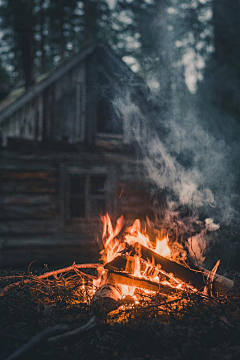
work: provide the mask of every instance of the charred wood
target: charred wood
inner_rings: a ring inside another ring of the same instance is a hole
[[[174,277],[179,279],[193,286],[199,290],[203,290],[207,282],[207,277],[200,271],[198,271],[187,268],[180,264],[170,260],[158,254],[144,246],[138,243],[137,243],[134,248],[137,254],[142,257],[146,261],[154,262],[155,266],[160,266],[163,271],[170,274],[171,273]]]
[[[117,286],[118,284],[130,286],[145,290],[147,290],[157,292],[159,291],[164,292],[168,292],[169,287],[160,283],[154,282],[147,279],[141,278],[136,277],[127,273],[112,271],[110,271],[108,277],[108,283]],[[177,289],[169,288],[172,290],[170,291],[180,291]]]
[[[207,278],[210,271],[203,268],[196,270],[185,267],[182,265],[166,258],[158,254],[142,245],[137,243],[134,248],[135,253],[137,253],[144,261],[153,263],[155,266],[159,266],[166,274],[172,274],[175,278],[179,279],[201,291],[203,291],[205,286],[208,284]],[[233,287],[234,283],[233,281],[217,274],[216,275],[213,282],[213,294],[224,295]],[[127,262],[128,261],[126,256],[118,256],[113,260],[105,265],[104,267],[109,270],[113,270],[122,271],[126,270]]]
[[[118,287],[110,284],[105,284],[98,289],[94,295],[91,303],[92,309],[94,313],[97,317],[101,317],[116,309],[120,306],[120,301],[122,296],[121,291]]]

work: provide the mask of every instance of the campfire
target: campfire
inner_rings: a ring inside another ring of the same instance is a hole
[[[233,281],[216,273],[220,262],[219,259],[211,271],[199,266],[190,266],[188,253],[182,244],[177,241],[171,241],[165,229],[158,230],[147,218],[144,228],[139,219],[135,220],[131,226],[125,226],[124,216],[117,219],[115,227],[113,225],[110,216],[107,214],[101,217],[103,225],[101,244],[103,248],[100,252],[100,264],[74,264],[67,268],[45,273],[37,277],[31,277],[5,287],[0,294],[0,296],[4,296],[11,289],[19,285],[40,280],[55,277],[55,284],[59,283],[57,275],[73,271],[81,278],[80,284],[73,276],[69,282],[74,289],[79,285],[79,292],[74,291],[75,301],[85,302],[90,300],[93,312],[98,316],[106,315],[115,310],[139,305],[145,299],[147,304],[157,295],[171,302],[182,298],[182,293],[188,296],[195,295],[203,297],[215,297],[226,294],[234,285]],[[95,269],[96,273],[92,275],[85,271],[89,269]]]
[[[20,281],[11,284],[2,289],[0,296],[8,298],[15,302],[17,291],[22,289],[24,298],[24,287],[27,283],[28,293],[36,304],[49,307],[57,308],[57,304],[64,302],[65,309],[77,306],[78,312],[82,310],[82,317],[87,308],[89,309],[88,322],[70,331],[68,326],[58,324],[40,332],[14,352],[8,359],[12,359],[26,353],[46,341],[50,344],[71,338],[77,338],[81,333],[92,329],[102,322],[107,321],[126,322],[129,317],[134,316],[142,321],[144,316],[157,317],[161,322],[168,321],[172,314],[181,320],[181,314],[188,312],[193,304],[200,304],[201,309],[213,306],[218,303],[217,310],[227,299],[226,294],[234,285],[233,281],[217,274],[217,270],[220,262],[219,260],[211,271],[194,264],[190,261],[189,252],[185,246],[165,230],[157,227],[148,220],[142,224],[138,218],[129,226],[122,216],[113,224],[108,214],[102,217],[103,226],[101,242],[102,249],[100,262],[96,264],[74,264],[66,268],[48,272],[39,276],[35,276],[30,273],[26,276],[20,276]],[[222,315],[223,322],[228,323]]]
[[[143,297],[150,297],[159,293],[164,294],[168,294],[169,299],[177,299],[180,293],[185,292],[188,294],[197,294],[201,296],[213,296],[224,295],[233,285],[233,281],[216,274],[220,261],[219,259],[211,272],[199,266],[191,269],[188,262],[187,251],[182,247],[184,246],[176,241],[171,243],[166,232],[154,229],[150,221],[147,221],[147,226],[151,233],[151,240],[146,229],[143,229],[139,218],[134,221],[133,225],[124,229],[124,220],[123,215],[118,219],[114,228],[108,214],[102,217],[103,227],[102,237],[103,249],[101,252],[101,260],[103,264],[98,266],[98,278],[92,282],[97,289],[92,300],[92,305],[95,312],[108,313],[118,308],[125,303],[124,300],[132,305],[138,304]]]

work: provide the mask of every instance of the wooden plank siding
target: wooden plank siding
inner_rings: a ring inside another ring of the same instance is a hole
[[[90,261],[89,257],[97,254],[99,250],[96,238],[101,238],[101,222],[100,217],[73,219],[69,218],[69,174],[81,174],[90,175],[107,174],[106,203],[106,208],[114,222],[122,213],[131,223],[136,217],[143,218],[151,213],[151,200],[147,191],[147,187],[144,183],[139,170],[140,165],[130,156],[115,154],[99,149],[97,153],[85,152],[51,154],[51,152],[27,155],[22,154],[14,158],[14,153],[6,152],[1,155],[0,180],[0,266],[16,266],[20,264],[25,265],[36,258],[51,265],[58,259],[63,258],[61,251],[66,255],[67,264],[79,259],[83,261],[83,250],[85,255],[85,261]],[[15,252],[21,254],[21,259],[16,256]]]
[[[143,98],[143,94],[140,90],[141,83],[125,64],[113,54],[106,46],[100,44],[83,49],[82,54],[64,63],[51,74],[45,76],[25,93],[19,92],[19,96],[11,103],[0,104],[0,129],[4,147],[7,143],[7,138],[19,138],[37,141],[48,140],[66,141],[70,143],[84,142],[91,146],[95,144],[98,134],[114,136],[119,140],[129,142],[131,138],[129,130],[126,131],[126,121],[116,114],[113,108],[112,101],[116,95],[126,93],[127,86],[131,86],[131,92],[135,94],[136,99]]]
[[[40,141],[45,139],[60,140],[64,138],[72,143],[84,140],[85,123],[86,101],[85,68],[85,61],[71,69],[61,78],[51,84],[35,97],[28,102],[24,104],[19,108],[6,120],[1,124],[0,129],[5,139],[4,146],[7,142],[6,138],[19,138]]]
[[[8,171],[0,170],[0,176],[1,180],[0,187],[0,234],[10,234],[47,233],[56,231],[57,222],[56,221],[59,215],[58,206],[58,193],[59,183],[57,171],[24,171],[20,169],[13,171],[6,170]]]

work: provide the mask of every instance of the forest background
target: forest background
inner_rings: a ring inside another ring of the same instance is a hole
[[[161,152],[161,144],[157,143],[157,149],[165,163],[160,162],[159,167],[165,168],[163,175],[151,167],[151,177],[159,187],[169,186],[169,178],[173,178],[173,190],[177,191],[182,204],[197,205],[196,196],[193,200],[186,197],[186,191],[191,194],[201,194],[201,205],[207,206],[215,220],[224,225],[235,226],[237,235],[239,230],[240,178],[239,138],[240,134],[240,28],[239,24],[240,12],[240,0],[50,0],[0,0],[0,100],[8,95],[11,91],[23,86],[27,89],[33,84],[79,50],[85,42],[98,39],[109,45],[145,82],[149,101],[156,104],[160,110],[155,119],[154,130],[164,138],[165,146]],[[151,163],[157,163],[158,159],[155,155],[155,149],[151,148]],[[126,113],[128,104],[123,98]],[[209,189],[208,193],[200,190]]]

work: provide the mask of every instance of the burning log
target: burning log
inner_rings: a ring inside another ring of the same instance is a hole
[[[133,289],[137,288],[143,290],[157,293],[157,292],[161,291],[163,293],[175,292],[182,291],[176,288],[172,288],[163,284],[143,278],[140,278],[125,272],[116,271],[112,270],[108,270],[107,276],[105,277],[104,284],[96,292],[93,297],[92,302],[92,309],[95,314],[99,317],[118,309],[123,303],[122,299],[123,295],[122,286],[126,286]],[[127,259],[122,256],[122,260],[127,262]]]
[[[167,274],[173,274],[174,277],[181,280],[186,283],[203,292],[204,287],[208,284],[207,278],[210,271],[205,269],[196,270],[188,268],[180,264],[170,260],[160,255],[148,248],[142,245],[137,242],[134,247],[134,250],[141,258],[147,262],[151,262],[155,264],[155,266],[160,266],[160,270]],[[234,283],[233,281],[217,274],[213,282],[213,292],[220,295],[224,295],[233,287]],[[105,265],[105,269],[112,270],[124,271],[126,268],[128,259],[124,256],[118,256],[113,260]]]
[[[142,245],[137,242],[135,246],[135,251],[145,260],[155,259],[154,260],[155,265],[160,265],[162,270],[168,273],[172,273],[175,277],[193,286],[197,289],[201,291],[208,285],[207,277],[210,271],[205,269],[195,270],[187,268],[180,264],[172,261],[156,253]],[[220,295],[224,295],[234,286],[234,282],[231,280],[217,274],[213,282],[213,293]]]
[[[105,284],[99,288],[93,296],[91,304],[93,312],[99,317],[117,309],[120,305],[120,301],[122,297],[122,294],[120,289],[113,285],[109,284]]]
[[[120,285],[124,285],[134,287],[141,289],[146,290],[157,292],[161,291],[162,293],[169,291],[167,290],[174,291],[180,291],[176,288],[170,288],[166,285],[151,281],[147,279],[136,277],[126,273],[114,271],[110,271],[108,277],[108,282],[113,285],[117,286],[118,284]]]
[[[174,277],[179,279],[187,283],[189,283],[197,289],[202,290],[206,284],[204,280],[202,272],[197,272],[193,270],[184,267],[184,266],[163,257],[157,254],[151,250],[147,248],[142,245],[138,244],[140,247],[142,252],[141,256],[143,260],[147,261],[153,260],[155,265],[160,265],[161,271],[162,269],[167,276],[173,274]],[[127,265],[127,261],[126,257],[118,256],[113,260],[105,265],[105,269],[113,270],[124,271]]]
[[[203,290],[205,285],[207,284],[207,277],[200,271],[193,270],[189,268],[187,268],[180,264],[170,260],[160,255],[149,249],[143,245],[136,243],[134,249],[139,256],[146,261],[149,261],[155,264],[155,266],[160,266],[161,270],[169,274],[173,274],[174,277],[183,281],[188,284],[190,284],[194,287],[199,290]]]

